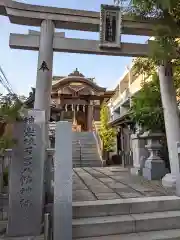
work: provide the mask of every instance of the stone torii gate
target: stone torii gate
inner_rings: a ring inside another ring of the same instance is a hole
[[[48,124],[50,108],[51,87],[53,60],[53,51],[60,52],[81,53],[101,55],[142,57],[148,56],[149,44],[123,43],[120,42],[120,34],[126,34],[148,36],[153,36],[153,26],[158,23],[152,19],[147,19],[139,18],[135,19],[125,15],[121,17],[120,8],[116,6],[105,6],[101,11],[101,26],[100,23],[100,13],[96,12],[49,7],[32,5],[28,4],[20,3],[10,0],[0,0],[0,14],[9,17],[10,22],[16,24],[41,27],[41,32],[31,31],[27,34],[10,34],[10,47],[16,49],[32,50],[39,51],[39,55],[37,71],[36,90],[34,109],[46,110],[46,121]],[[171,174],[167,174],[163,180],[164,185],[171,186],[176,182],[177,176],[179,176],[179,166],[177,149],[176,145],[180,140],[180,127],[176,97],[171,74],[165,74],[165,67],[160,65],[160,78],[161,94],[164,111],[164,115],[171,168]],[[55,28],[66,29],[95,32],[101,32],[101,41],[66,38],[64,33],[55,33]],[[105,22],[110,13],[109,23],[115,20],[115,40],[108,39],[104,36],[105,31],[109,31]]]

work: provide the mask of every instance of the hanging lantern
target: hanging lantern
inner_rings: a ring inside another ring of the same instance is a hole
[[[77,106],[77,111],[79,111],[79,103]]]
[[[72,103],[71,107],[72,105],[72,111],[74,111],[74,105]]]

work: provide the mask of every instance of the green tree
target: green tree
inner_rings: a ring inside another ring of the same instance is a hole
[[[109,118],[110,120],[109,113],[109,109],[107,105],[105,104],[103,104],[101,108],[100,115],[100,123],[101,121],[100,130],[100,136],[103,142],[103,146],[104,150],[108,152],[113,150],[115,142],[115,139],[116,133],[115,129],[110,127],[108,123],[109,123]]]
[[[153,59],[147,58],[141,58],[139,57],[134,60],[133,70],[133,74],[138,76],[140,74],[144,74],[145,78],[144,82],[142,82],[142,87],[140,91],[132,98],[131,116],[132,120],[136,122],[140,125],[146,130],[150,130],[154,131],[158,130],[165,131],[163,111],[160,90],[159,78],[157,74],[157,68],[156,64]],[[174,67],[174,75],[173,79],[177,98],[180,98],[180,67],[177,63]],[[145,81],[151,76],[152,81]],[[178,62],[179,60],[175,61]]]
[[[150,45],[151,49],[150,50],[150,57],[153,58],[157,65],[167,65],[171,67],[172,60],[180,54],[179,47],[179,40],[177,37],[180,33],[180,1],[178,0],[131,0],[131,6],[128,14],[132,15],[135,18],[148,18],[149,20],[154,22],[154,32],[155,40]]]
[[[159,80],[161,93],[162,105],[166,111],[163,111],[164,117],[166,124],[166,132],[169,154],[169,159],[171,167],[171,171],[172,175],[176,173],[176,168],[173,161],[178,161],[178,159],[174,159],[173,153],[177,151],[176,142],[180,140],[179,131],[179,113],[178,113],[175,88],[173,85],[174,81],[173,76],[173,69],[176,64],[176,60],[173,59],[179,59],[180,51],[179,45],[180,27],[180,0],[131,0],[131,8],[129,12],[134,18],[146,19],[151,22],[154,27],[154,33],[151,35],[155,36],[155,40],[149,42],[149,58],[155,62],[159,76]],[[174,121],[174,125],[169,116],[170,112]]]
[[[131,6],[129,12],[134,18],[145,18],[150,20],[148,21],[154,21],[154,32],[155,40],[150,42],[150,55],[146,58],[139,58],[135,59],[134,64],[134,74],[143,74],[145,79],[141,90],[133,100],[132,113],[133,118],[137,120],[142,125],[146,128],[151,128],[153,131],[156,128],[164,129],[164,120],[162,125],[160,123],[163,118],[163,109],[161,101],[160,92],[160,87],[163,84],[164,78],[160,79],[160,86],[158,81],[157,70],[161,76],[168,75],[169,81],[173,81],[176,91],[176,96],[180,97],[180,61],[175,59],[178,59],[180,52],[179,43],[179,39],[176,37],[180,35],[180,1],[178,0],[131,0]],[[146,80],[151,74],[153,80],[151,83],[147,83]],[[175,73],[172,80],[172,75],[173,71]],[[171,73],[167,75],[166,72]]]
[[[138,125],[142,127],[145,131],[147,130],[156,131],[160,131],[160,130],[164,132],[164,122],[163,111],[160,92],[159,80],[157,74],[153,74],[152,81],[142,83],[142,87],[140,91],[133,97],[132,98],[132,103],[130,111],[130,116],[134,122],[138,123]]]
[[[23,104],[16,95],[12,94],[2,95],[1,93],[0,98],[0,152],[2,152],[5,150],[4,149],[12,147],[12,144],[14,144],[14,140],[12,139],[11,130],[12,125],[15,121],[19,121],[21,118],[21,116],[20,111],[23,105]]]

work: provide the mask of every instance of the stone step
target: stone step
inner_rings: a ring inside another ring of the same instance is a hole
[[[95,160],[97,161],[86,161],[85,163],[85,161],[81,163],[79,162],[74,162],[73,160],[73,168],[84,167],[101,167],[102,166],[102,162],[99,160]]]
[[[93,162],[100,161],[100,158],[96,157],[96,158],[89,159],[83,158],[79,159],[81,158],[75,158],[71,159],[73,160],[73,163],[79,163],[80,161],[85,163],[89,163]]]
[[[94,142],[95,140],[94,136],[93,138],[72,138],[72,141],[75,142],[80,141],[78,140],[83,141],[90,141]]]
[[[93,148],[81,148],[81,152],[82,151],[89,153],[93,152],[94,151],[98,149],[95,147],[91,147]],[[75,147],[75,149],[73,146],[72,151],[77,152],[75,151],[80,151],[80,148],[79,147]]]
[[[90,138],[94,137],[94,134],[90,133],[86,134],[79,133],[81,134],[73,134],[72,137],[75,138],[81,138],[85,137]]]
[[[92,154],[81,153],[81,158],[93,159],[94,158],[99,158],[99,154],[96,152]],[[74,153],[73,153],[72,157],[75,158],[80,158],[80,153],[76,153],[78,152]]]
[[[74,142],[73,141],[72,146],[78,146],[76,145],[80,146],[78,145],[90,147],[92,144],[92,146],[96,146],[97,145],[95,141],[86,141],[88,142],[84,141],[81,141],[79,145],[79,142]]]
[[[81,145],[81,149],[85,149],[91,151],[93,149],[97,149],[97,145],[96,144],[92,144],[90,145]],[[75,145],[72,145],[72,148],[75,149],[80,149],[80,148],[79,144]]]
[[[93,147],[97,147],[96,143],[81,143],[81,147],[87,147],[88,148]],[[72,146],[74,147],[75,146],[80,147],[80,144],[76,143],[73,143]]]
[[[73,231],[73,238],[93,237],[97,237],[110,235],[114,235],[126,233],[130,233],[147,232],[152,231],[169,230],[176,229],[180,228],[180,211],[168,211],[164,212],[159,212],[135,214],[128,215],[106,216],[91,218],[87,218],[75,219],[72,221]]]
[[[84,139],[80,138],[76,138],[78,139],[73,139],[72,142],[75,143],[79,141],[82,142],[93,142],[94,144],[95,140],[94,138],[91,139],[87,138],[87,139],[82,138]]]
[[[87,154],[92,154],[97,153],[97,149],[95,148],[91,149],[92,150],[88,149],[81,149],[81,153],[84,154],[82,153]],[[80,149],[72,149],[72,152],[75,153],[80,153]]]
[[[91,164],[90,163],[98,162],[101,160],[97,158],[92,160],[86,159],[81,159],[81,162],[80,159],[73,159],[73,162],[74,164],[82,162],[82,163],[89,164],[87,163]]]
[[[88,167],[101,167],[102,165],[102,163],[90,163],[86,164],[73,164],[73,168],[77,168]]]
[[[2,219],[0,222],[0,231],[1,233],[6,229],[7,225],[7,221],[5,220],[3,221]]]
[[[81,148],[81,149],[80,151],[80,148],[72,148],[72,152],[75,153],[79,153],[81,151],[81,153],[89,154],[87,155],[93,154],[98,152],[97,148],[91,148],[93,149],[85,148]]]
[[[94,141],[80,141],[81,146],[82,145],[86,145],[88,146],[92,145],[96,145],[96,142]],[[79,145],[79,142],[78,141],[74,141],[73,143],[72,141],[72,145]]]
[[[89,155],[92,154],[97,153],[97,149],[95,148],[90,149],[86,149],[82,148],[81,151],[81,153],[84,153]],[[80,149],[72,149],[72,152],[75,153],[79,153],[80,151]]]
[[[26,237],[28,236],[20,237],[13,237],[15,238],[11,237],[7,237],[6,235],[2,235],[0,239],[3,240],[3,239],[6,240],[14,240],[12,239],[21,240],[26,240],[30,238],[32,238],[32,237]],[[33,239],[34,240],[45,240],[44,235],[43,233],[42,235],[38,236],[33,236]]]
[[[96,152],[96,154],[88,154],[90,155],[86,154],[81,154],[81,159],[91,160],[92,158],[92,160],[95,159],[99,158],[99,156]],[[74,159],[80,159],[80,154],[75,155],[74,153],[72,157]]]
[[[96,162],[100,162],[100,159],[97,159],[97,158],[93,160],[88,160],[82,159],[80,162],[80,159],[76,160],[78,159],[73,159],[73,164],[80,163],[81,162],[87,164],[93,163]]]
[[[92,139],[90,140],[95,139],[94,136],[95,135],[93,135],[89,136],[72,136],[73,141],[74,140],[81,139]]]
[[[81,158],[85,158],[90,159],[97,158],[98,157],[99,159],[99,154],[96,152],[95,152],[92,154],[81,153]],[[73,153],[72,157],[76,158],[80,158],[80,153],[76,152],[77,153]]]
[[[95,139],[79,139],[71,141],[74,143],[78,143],[80,141],[81,144],[86,143],[96,143]]]
[[[92,132],[82,131],[80,132],[73,132],[73,134],[94,134]]]
[[[93,167],[98,166],[96,167],[101,166],[101,160],[100,159],[88,160],[84,160],[84,159],[80,161],[81,160],[75,160],[74,158],[72,163],[75,165],[78,164],[82,164],[84,168],[85,166],[88,167]]]
[[[91,201],[83,202],[79,202],[73,203],[73,218],[81,218],[92,217],[107,216],[124,215],[140,213],[146,213],[169,211],[173,211],[180,210],[180,198],[175,196],[157,196],[159,197],[155,197],[133,198],[125,199],[103,200]]]
[[[82,152],[89,154],[96,152],[97,152],[97,148],[91,148],[93,149],[85,148],[81,148],[81,152],[84,153]],[[80,148],[72,148],[72,152],[77,153],[75,152],[80,152]]]
[[[74,158],[72,159],[74,164],[75,163],[77,162],[78,163],[81,161],[87,163],[93,162],[100,161],[100,158],[96,157],[96,158],[89,159],[83,158],[79,159],[81,158]]]
[[[91,147],[93,148],[81,148],[81,152],[84,152],[89,154],[95,151],[97,151],[97,148],[95,147]],[[75,152],[79,152],[80,150],[80,148],[72,148],[72,151]]]
[[[89,140],[90,141],[95,141],[94,135],[93,137],[82,137],[72,138],[72,141],[76,141],[80,140],[84,141],[82,140],[87,141]]]
[[[92,160],[86,159],[81,159],[81,162],[79,158],[77,161],[77,159],[73,159],[73,164],[80,163],[80,162],[87,164],[88,164],[96,162],[101,162],[100,159],[97,158]]]
[[[176,229],[172,230],[164,230],[160,231],[142,232],[130,234],[125,234],[115,235],[96,237],[85,238],[77,239],[77,238],[74,240],[179,240],[180,238],[180,229]]]
[[[72,137],[73,139],[82,138],[90,138],[88,139],[92,138],[90,139],[94,138],[94,135],[93,134],[89,135],[88,133],[88,135],[84,134],[79,134],[81,135],[73,135]]]
[[[73,135],[72,138],[75,139],[83,138],[87,138],[91,139],[94,138],[94,135]]]
[[[102,164],[101,160],[95,159],[97,160],[80,161],[82,162],[75,160],[77,161],[73,161],[73,167],[77,167],[75,166],[80,167],[78,166],[83,167],[101,167],[102,165]]]

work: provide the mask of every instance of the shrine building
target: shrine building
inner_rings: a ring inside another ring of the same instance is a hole
[[[101,105],[104,101],[108,101],[115,91],[108,91],[104,88],[96,84],[94,78],[88,78],[78,71],[77,67],[76,70],[71,73],[67,76],[54,76],[52,80],[51,105],[51,117],[50,121],[67,121],[72,122],[73,131],[93,131],[93,122],[97,122],[100,121],[100,111]],[[27,108],[33,108],[35,93],[35,89],[32,90],[34,91],[30,93],[29,97],[26,102]]]

